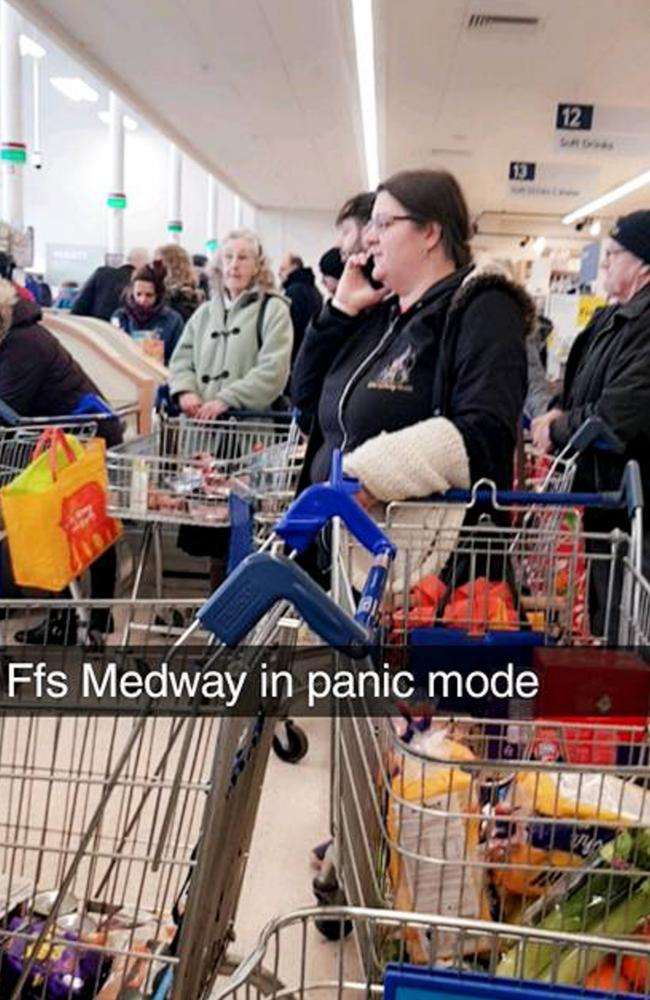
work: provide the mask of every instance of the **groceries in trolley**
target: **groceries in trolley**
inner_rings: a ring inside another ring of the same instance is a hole
[[[112,510],[129,519],[224,526],[229,522],[228,498],[233,490],[255,499],[261,511],[277,515],[288,503],[302,460],[304,448],[299,442],[297,425],[282,414],[249,415],[239,414],[213,421],[201,421],[160,416],[156,432],[111,450],[108,463]]]
[[[341,734],[346,756],[353,745],[366,747],[367,759],[363,765],[379,779],[375,802],[382,811],[387,853],[385,897],[397,910],[593,934],[631,934],[650,913],[650,802],[644,780],[648,758],[648,738],[643,727],[531,722],[431,719],[375,723],[377,759],[371,752],[367,720],[345,720],[344,727],[355,728],[356,735]],[[627,751],[628,763],[596,767],[571,763],[599,739],[610,748],[614,737]],[[533,960],[535,950],[528,943],[524,956],[505,956],[501,974],[541,979],[548,963]],[[409,958],[416,962],[426,961],[431,947],[425,933],[409,933]],[[441,929],[435,941],[439,956],[451,955],[458,943]],[[356,778],[344,773],[342,786],[346,816],[354,793],[347,788]],[[356,864],[357,849],[343,841],[343,867]],[[466,942],[469,952],[481,954],[484,944],[473,937]],[[571,983],[571,964],[568,959],[559,981]],[[558,736],[562,741],[564,757],[558,760]]]

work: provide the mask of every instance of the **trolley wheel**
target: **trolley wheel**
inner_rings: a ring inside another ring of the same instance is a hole
[[[307,736],[302,729],[294,724],[290,719],[284,722],[285,734],[284,740],[276,734],[273,738],[273,749],[275,753],[282,761],[294,764],[299,762],[307,753],[309,745]]]

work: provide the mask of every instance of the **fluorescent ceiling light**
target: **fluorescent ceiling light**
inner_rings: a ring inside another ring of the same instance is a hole
[[[128,115],[124,115],[122,120],[124,128],[130,131],[135,131],[138,127],[137,121]],[[110,113],[107,109],[97,113],[99,118],[104,124],[110,124]]]
[[[357,68],[363,131],[367,182],[369,189],[374,190],[379,182],[379,165],[374,41],[374,33],[372,0],[351,0],[352,5]]]
[[[646,170],[641,174],[622,184],[603,195],[570,213],[562,218],[562,223],[568,225],[596,212],[605,207],[623,198],[650,183],[650,170]]]
[[[32,39],[28,36],[20,33],[19,40],[20,51],[22,56],[30,56],[36,59],[39,59],[45,56],[46,50]]]
[[[83,101],[96,102],[99,98],[98,93],[88,85],[80,77],[51,77],[50,82],[54,87],[71,100],[77,102]]]
[[[601,234],[602,226],[600,220],[596,220],[592,222],[589,231],[591,236],[597,237]]]

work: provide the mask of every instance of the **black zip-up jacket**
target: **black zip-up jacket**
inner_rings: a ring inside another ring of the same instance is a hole
[[[383,431],[394,431],[433,416],[446,416],[461,432],[469,459],[471,480],[487,477],[503,489],[512,486],[513,460],[517,431],[527,387],[525,338],[534,323],[534,306],[524,291],[498,274],[470,276],[470,269],[462,269],[430,288],[418,303],[401,315],[395,297],[357,317],[348,317],[328,303],[310,325],[296,362],[292,384],[292,401],[302,414],[303,427],[309,419],[312,426],[302,485],[326,478],[333,448],[349,451]]]
[[[122,297],[128,285],[135,270],[133,265],[125,264],[119,267],[105,266],[98,267],[84,284],[76,298],[70,310],[73,315],[89,316],[109,321],[114,313],[122,304]]]
[[[645,496],[650,496],[650,285],[646,285],[626,304],[602,310],[574,342],[567,363],[561,408],[566,412],[551,424],[551,438],[557,449],[563,447],[575,431],[591,416],[600,416],[619,437],[625,446],[624,454],[590,450],[579,461],[575,488],[592,491],[613,490],[619,487],[626,462],[634,458],[639,462]],[[617,517],[610,514],[589,517],[590,525],[609,530],[609,526],[626,525],[626,514]]]

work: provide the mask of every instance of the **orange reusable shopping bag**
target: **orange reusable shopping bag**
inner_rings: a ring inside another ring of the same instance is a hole
[[[1,492],[2,510],[15,582],[19,585],[59,592],[109,548],[121,534],[121,524],[107,514],[107,478],[104,440],[96,438],[83,445],[57,428],[47,428],[37,443],[31,464]]]

